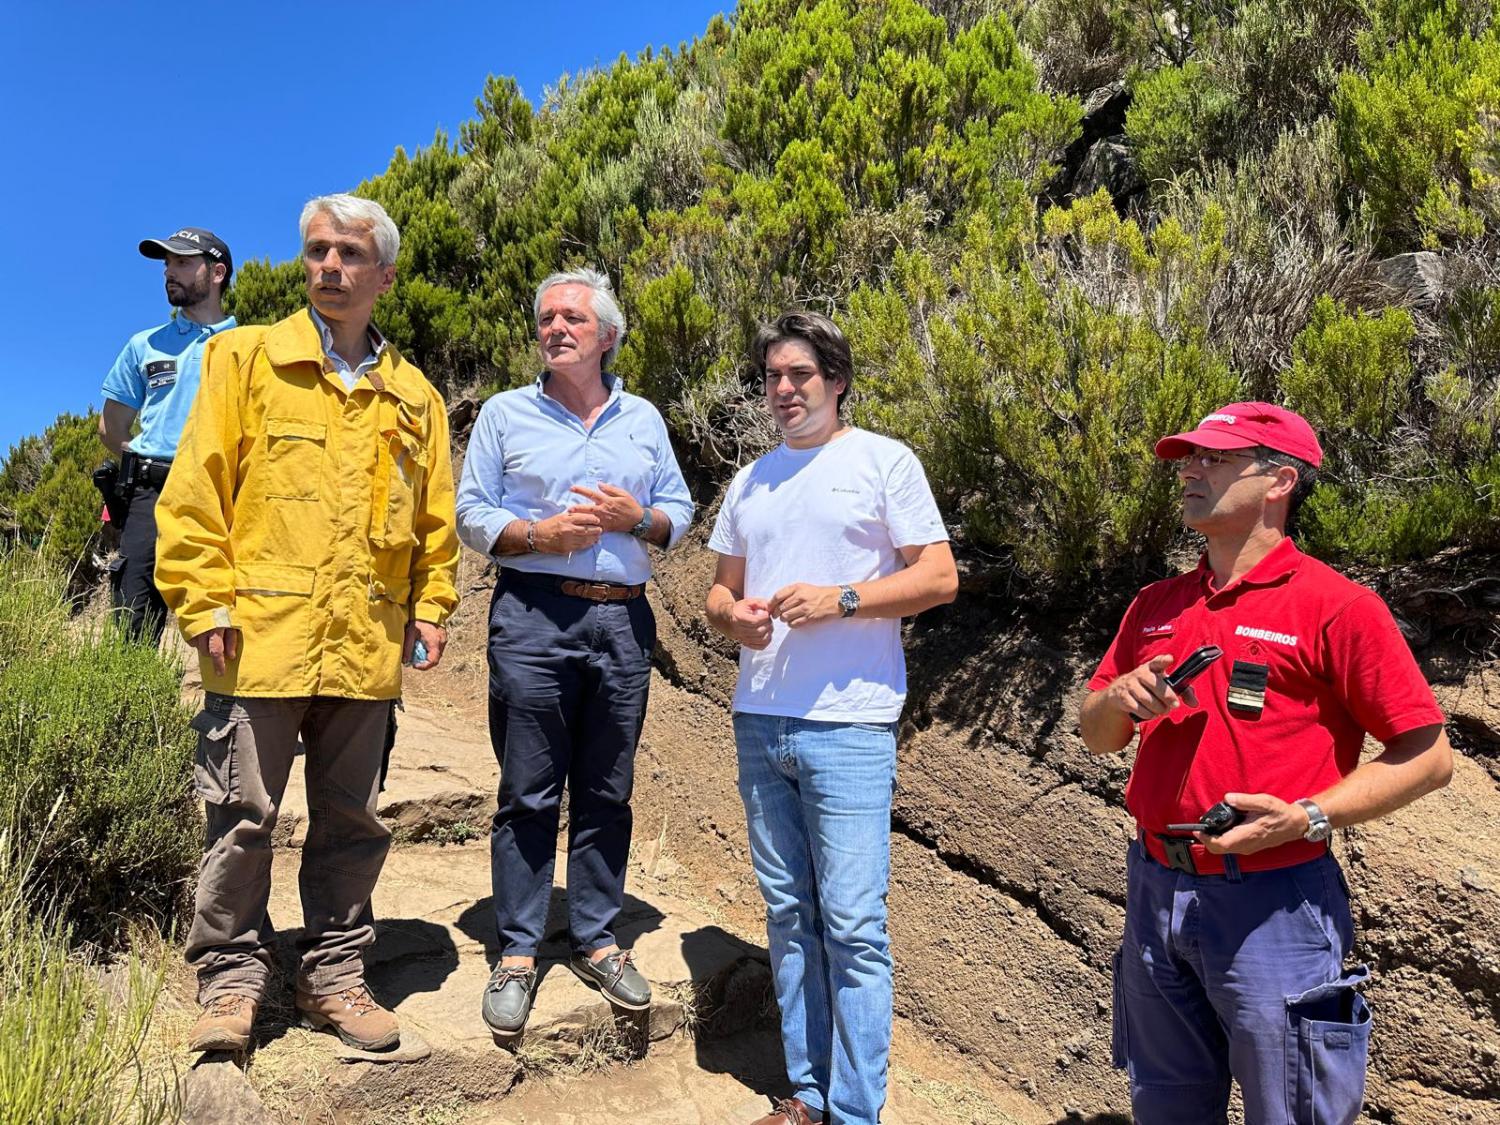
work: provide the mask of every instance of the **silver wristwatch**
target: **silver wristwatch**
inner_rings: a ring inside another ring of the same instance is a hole
[[[1294,802],[1302,807],[1309,817],[1309,825],[1304,835],[1304,839],[1311,842],[1322,842],[1327,840],[1332,833],[1333,827],[1328,818],[1316,803],[1309,799],[1304,798]]]
[[[851,584],[840,585],[839,605],[842,617],[846,618],[854,615],[860,604],[860,597]]]
[[[653,510],[646,506],[643,510],[643,517],[630,531],[630,535],[643,540],[648,538],[654,523]]]

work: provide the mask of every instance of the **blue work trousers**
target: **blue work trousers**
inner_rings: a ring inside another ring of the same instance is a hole
[[[563,786],[569,793],[567,888],[569,925],[574,951],[588,953],[614,944],[613,925],[622,905],[632,826],[631,796],[635,753],[646,711],[656,622],[646,597],[601,604],[508,578],[502,570],[491,606],[489,638],[489,722],[492,745],[500,766],[498,801],[490,834],[494,909],[501,955],[535,956],[543,938],[552,885]]]
[[[1356,989],[1369,975],[1365,965],[1346,968],[1343,961],[1353,939],[1347,887],[1332,855],[1286,868],[1257,872],[1194,876],[1161,865],[1136,842],[1129,852],[1125,936],[1115,964],[1113,1042],[1115,1065],[1128,1069],[1134,1118],[1142,1125],[1226,1122],[1231,1078],[1242,1087],[1246,1125],[1345,1125],[1356,1120],[1361,1110],[1371,1025],[1369,1007]]]
[[[740,792],[745,805],[752,862],[767,908],[767,929],[788,1076],[798,1098],[839,1125],[876,1125],[885,1100],[892,1023],[893,969],[887,926],[891,809],[896,767],[895,725],[829,722],[740,712],[734,715]]]

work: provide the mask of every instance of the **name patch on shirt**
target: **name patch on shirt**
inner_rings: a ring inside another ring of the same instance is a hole
[[[1284,633],[1271,630],[1242,625],[1235,628],[1235,635],[1269,642],[1291,647],[1296,647],[1298,639],[1297,635]]]
[[[1163,636],[1170,635],[1174,630],[1174,623],[1169,622],[1164,624],[1147,625],[1142,627],[1142,635],[1149,637]]]
[[[145,368],[146,381],[149,389],[155,389],[175,383],[177,376],[177,360],[161,360],[148,363]]]

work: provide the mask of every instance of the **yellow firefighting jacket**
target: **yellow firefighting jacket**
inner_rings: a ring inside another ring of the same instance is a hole
[[[244,327],[216,336],[205,350],[200,386],[158,505],[156,583],[188,641],[217,626],[240,629],[240,655],[217,677],[207,656],[201,659],[204,687],[223,694],[272,697],[325,696],[387,700],[401,694],[400,656],[406,623],[412,618],[442,625],[456,605],[455,574],[458,556],[448,424],[443,399],[420,372],[389,345],[352,391],[347,391],[323,352],[320,333],[306,310],[269,327]]]

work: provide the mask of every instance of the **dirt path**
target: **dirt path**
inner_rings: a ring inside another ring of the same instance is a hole
[[[563,890],[555,890],[542,957],[543,976],[528,1034],[512,1051],[495,1046],[478,1016],[479,996],[495,956],[486,835],[497,773],[482,719],[483,670],[459,657],[441,677],[412,677],[380,813],[395,831],[395,844],[374,897],[378,938],[366,961],[372,989],[401,1017],[404,1039],[390,1061],[374,1062],[296,1024],[287,998],[300,913],[296,877],[308,821],[300,764],[294,768],[277,827],[271,915],[280,926],[281,978],[259,1021],[257,1047],[240,1068],[219,1058],[187,1074],[189,1123],[349,1122],[604,1125],[614,1122],[730,1123],[755,1119],[787,1088],[774,1021],[761,919],[743,893],[749,870],[720,870],[706,879],[695,855],[678,855],[669,847],[657,813],[679,800],[679,789],[661,774],[649,743],[643,746],[638,783],[639,816],[620,934],[653,980],[657,1001],[644,1019],[623,1019],[567,970]],[[894,1051],[888,1125],[1036,1125],[1054,1120],[1038,1106],[901,1022]],[[191,978],[178,969],[157,1021],[164,1049],[180,1052],[193,1016]],[[678,716],[672,685],[657,682],[665,713]]]

